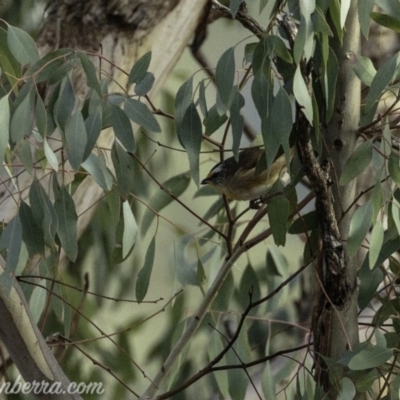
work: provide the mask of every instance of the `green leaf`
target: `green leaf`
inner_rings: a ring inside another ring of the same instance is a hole
[[[376,23],[392,30],[398,33],[400,33],[400,20],[389,15],[375,12],[370,12],[370,16]]]
[[[37,96],[36,97],[36,106],[35,110],[36,124],[38,130],[42,137],[45,137],[47,133],[47,125],[48,127],[47,118],[47,113],[42,99],[40,95],[39,95]]]
[[[124,109],[128,117],[134,122],[141,126],[148,131],[156,133],[161,132],[161,129],[156,119],[152,113],[147,106],[143,103],[135,99],[126,99],[124,105]]]
[[[354,67],[354,71],[363,84],[364,84],[369,87],[370,87],[374,78],[376,74],[376,70],[372,62],[369,58],[358,55],[355,55],[357,62],[355,66]]]
[[[339,185],[345,185],[351,181],[355,178],[367,168],[371,162],[373,153],[373,144],[371,139],[359,145],[350,156],[345,164],[344,169],[339,181]]]
[[[231,13],[232,17],[235,18],[237,11],[238,11],[241,4],[244,0],[230,0],[229,5],[229,6]]]
[[[12,117],[10,131],[11,129],[11,138],[14,143],[18,142],[25,136],[30,136],[32,127],[32,112],[31,107],[30,92],[28,92],[25,97],[16,109]]]
[[[393,180],[399,187],[400,183],[400,159],[398,154],[393,151],[392,151],[390,155],[388,165],[388,169],[390,176]]]
[[[363,114],[368,114],[378,102],[379,99],[382,93],[387,87],[392,80],[397,68],[398,63],[399,59],[399,55],[397,54],[387,60],[378,70],[374,77],[369,90],[365,101],[365,105],[363,109]]]
[[[149,72],[147,72],[145,76],[140,82],[135,85],[134,92],[139,96],[145,96],[151,89],[152,88],[155,81],[155,77],[153,73]]]
[[[317,4],[315,12],[311,15],[312,24],[313,22],[315,32],[319,32],[326,36],[333,36],[333,32],[332,32],[323,12],[319,6]]]
[[[385,347],[378,346],[374,346],[374,347],[367,349],[362,350],[351,359],[348,366],[351,370],[364,370],[384,365],[393,355],[393,350]]]
[[[146,253],[144,264],[142,268],[139,272],[137,277],[136,286],[136,298],[138,302],[142,302],[145,297],[149,286],[152,269],[154,264],[155,248],[155,242],[156,236],[154,236],[151,241]]]
[[[46,286],[46,279],[41,279],[38,284],[39,286],[35,286],[32,292],[29,302],[29,306],[34,323],[38,323],[43,312],[46,304],[47,292],[44,288],[40,286]]]
[[[239,150],[240,146],[241,139],[244,127],[244,119],[240,112],[244,105],[245,105],[245,101],[243,96],[236,85],[232,93],[232,97],[230,107],[230,118],[232,129],[232,134],[233,142],[232,147],[235,158],[238,159]]]
[[[20,219],[18,213],[7,225],[2,234],[0,240],[0,249],[7,249],[7,271],[11,271],[14,272],[18,264],[19,259],[21,251],[22,241],[22,227]]]
[[[361,29],[362,32],[365,38],[368,39],[369,33],[370,23],[371,19],[371,15],[370,15],[373,10],[375,4],[375,0],[365,0],[363,1],[358,3],[358,17]]]
[[[39,54],[34,41],[31,36],[21,29],[10,25],[8,25],[7,36],[8,47],[17,61],[22,65],[31,64],[35,63],[39,58]]]
[[[329,56],[327,62],[326,69],[326,73],[324,78],[326,83],[323,87],[324,89],[325,100],[327,109],[326,114],[325,120],[329,121],[333,114],[336,95],[337,78],[339,70],[339,64],[336,55],[333,50],[329,46]]]
[[[47,161],[54,170],[55,171],[57,172],[58,170],[58,160],[56,155],[48,143],[46,139],[46,137],[44,137],[44,150],[45,156]]]
[[[276,56],[280,58],[290,64],[293,63],[293,59],[288,49],[283,41],[279,36],[273,35],[268,35],[265,39],[269,54],[272,56]]]
[[[102,130],[102,111],[101,107],[97,107],[94,112],[90,113],[88,117],[86,118],[85,122],[85,126],[87,134],[87,141],[83,157],[85,161],[92,151]]]
[[[379,375],[376,369],[372,369],[369,371],[364,371],[359,375],[358,376],[356,380],[356,387],[357,391],[365,393],[366,392],[371,389],[372,385],[376,382],[379,377]]]
[[[54,119],[55,121],[63,132],[67,123],[75,107],[75,95],[73,89],[72,84],[68,76],[63,79],[61,84],[60,91],[58,98],[54,107]]]
[[[302,111],[311,125],[313,124],[313,110],[311,97],[309,93],[306,85],[302,76],[300,66],[298,66],[295,73],[293,85],[293,93],[299,105],[303,107]]]
[[[353,383],[349,378],[345,377],[344,377],[339,381],[340,387],[340,392],[338,398],[337,396],[337,400],[346,400],[353,399],[356,393],[356,390]]]
[[[182,143],[187,152],[188,157],[189,161],[191,174],[193,179],[197,186],[199,186],[199,156],[201,147],[202,137],[202,130],[201,121],[196,108],[194,104],[188,107],[182,122],[182,138],[181,136]]]
[[[136,242],[137,235],[138,233],[138,229],[136,221],[128,201],[124,201],[123,204],[123,209],[124,227],[122,245],[122,256],[125,260],[131,252]]]
[[[292,116],[292,108],[290,100],[288,95],[282,86],[278,92],[274,99],[271,111],[272,123],[273,128],[272,132],[276,139],[275,141],[281,145],[285,149],[289,149],[289,136],[292,130],[293,123]],[[273,160],[269,160],[267,156],[267,164],[270,166]]]
[[[21,221],[22,231],[22,237],[25,244],[28,250],[30,256],[37,254],[44,254],[44,239],[43,232],[40,226],[36,221],[31,209],[26,203],[22,201],[19,210],[19,217]]]
[[[57,233],[62,247],[70,261],[75,262],[78,253],[77,236],[77,223],[78,217],[76,213],[74,201],[64,186],[59,191],[54,204],[54,208],[58,218],[58,222]]]
[[[130,155],[115,141],[112,147],[111,156],[115,171],[118,189],[125,200],[133,189],[133,172],[134,168],[133,161]]]
[[[30,66],[23,76],[27,77],[31,77],[33,76],[35,83],[40,83],[44,81],[48,81],[48,83],[53,84],[64,78],[70,69],[72,69],[75,64],[75,50],[64,48],[49,53],[34,64]]]
[[[213,105],[210,109],[207,114],[207,117],[204,119],[205,133],[208,137],[209,136],[222,126],[227,120],[228,118],[226,114],[221,115],[218,113],[217,106]]]
[[[14,148],[14,152],[17,156],[21,162],[22,164],[31,175],[33,171],[33,169],[32,150],[30,141],[26,138],[21,140],[20,140]]]
[[[84,52],[80,51],[78,54],[81,61],[82,66],[84,70],[86,77],[87,84],[89,87],[97,92],[99,96],[102,96],[100,84],[97,75],[96,69],[92,63]]]
[[[94,180],[103,190],[107,191],[111,190],[113,180],[112,176],[110,172],[107,168],[106,162],[101,152],[98,156],[92,152],[89,156],[81,165],[91,176]]]
[[[298,234],[314,230],[318,228],[318,215],[316,211],[314,210],[296,219],[291,225],[288,231],[288,233],[293,234]]]
[[[181,132],[182,134],[181,124],[187,109],[192,103],[193,89],[193,76],[186,81],[182,85],[178,90],[175,99],[175,123],[178,139],[181,140]]]
[[[252,98],[261,120],[265,120],[271,112],[270,107],[271,109],[273,101],[272,92],[272,85],[269,79],[266,77],[264,72],[258,71],[254,76],[251,88]]]
[[[380,221],[377,221],[372,231],[370,240],[369,259],[369,265],[370,269],[374,268],[377,260],[382,248],[384,237],[384,230],[382,225]]]
[[[134,135],[131,123],[125,112],[117,106],[112,105],[111,110],[112,110],[111,115],[111,122],[115,132],[116,136],[122,144],[127,150],[131,152],[135,152],[135,144]]]
[[[82,162],[86,144],[87,142],[87,136],[85,124],[82,115],[80,111],[79,110],[68,119],[65,129],[66,145],[66,150],[69,157],[69,161],[72,168],[76,171],[79,169]]]
[[[222,343],[220,333],[213,331],[210,336],[207,346],[205,350],[208,354],[208,358],[211,360],[218,356],[225,348],[225,343]],[[229,386],[228,375],[227,370],[223,370],[217,372],[214,376],[217,384],[218,390],[221,394],[223,399],[227,399],[231,398],[229,392]],[[227,365],[226,359],[224,357],[218,364],[219,366],[223,366]]]
[[[357,209],[353,215],[351,220],[348,241],[348,252],[350,257],[354,256],[364,239],[370,227],[373,214],[373,209],[371,201],[366,201],[361,207]]]
[[[189,262],[187,254],[191,245],[193,244],[193,240],[192,236],[188,235],[182,235],[177,241],[174,247],[175,252],[174,253],[175,257],[174,260],[175,270],[175,274],[178,280],[183,286],[192,285],[198,285],[197,272],[198,261],[193,262]]]
[[[31,207],[32,212],[37,223],[41,224],[45,242],[49,247],[53,247],[55,243],[54,240],[58,224],[58,219],[54,208],[47,194],[37,179],[35,178],[30,188],[29,195],[29,199]]]
[[[4,158],[8,145],[10,133],[10,109],[8,96],[5,96],[0,99],[0,164],[2,167]]]
[[[275,243],[278,247],[280,245],[284,246],[286,241],[287,226],[287,222],[289,214],[289,204],[287,199],[283,196],[273,196],[268,202],[268,213],[269,221]]]
[[[7,41],[7,32],[4,30],[0,30],[0,67],[4,76],[9,82],[11,87],[14,88],[15,95],[18,91],[18,80],[21,76],[21,67],[13,55],[8,46]]]
[[[130,85],[134,83],[136,84],[142,81],[145,77],[149,67],[151,61],[152,53],[153,52],[149,51],[143,55],[133,66],[129,74],[128,83]]]
[[[223,104],[227,107],[229,103],[230,97],[234,82],[235,71],[234,48],[232,47],[225,51],[219,60],[216,67],[216,84],[219,96]]]

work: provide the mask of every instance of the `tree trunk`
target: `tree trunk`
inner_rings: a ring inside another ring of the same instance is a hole
[[[332,200],[341,238],[345,251],[345,266],[344,277],[348,291],[348,295],[344,304],[339,307],[332,303],[335,299],[326,298],[330,288],[319,289],[319,293],[317,297],[314,316],[314,327],[315,345],[317,356],[317,380],[325,389],[331,393],[332,387],[329,381],[329,372],[325,369],[326,365],[320,356],[326,356],[336,361],[348,350],[358,343],[357,302],[357,287],[356,283],[357,265],[355,260],[348,257],[346,247],[346,241],[348,237],[350,221],[353,213],[349,208],[354,203],[356,179],[344,186],[340,186],[338,182],[348,157],[353,152],[357,137],[357,131],[360,118],[361,90],[360,81],[353,72],[354,54],[360,54],[360,31],[357,12],[357,1],[351,3],[346,23],[343,43],[335,42],[332,46],[338,61],[339,69],[336,91],[336,99],[333,116],[325,130],[325,157],[331,161]],[[320,264],[319,275],[323,282],[326,283],[326,273]]]

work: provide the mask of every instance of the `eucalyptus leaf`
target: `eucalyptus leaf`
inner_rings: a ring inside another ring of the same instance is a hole
[[[111,116],[111,120],[114,131],[117,137],[122,144],[128,151],[133,152],[135,151],[135,146],[134,135],[131,123],[126,113],[122,109],[115,105],[113,105],[111,109],[112,111]]]
[[[122,256],[124,260],[131,252],[136,242],[138,231],[138,227],[130,205],[126,200],[123,204],[123,211],[124,227],[122,245]]]
[[[149,51],[143,55],[133,66],[129,74],[128,82],[130,85],[134,83],[136,84],[140,82],[144,79],[146,75],[151,61],[152,53],[153,52]]]
[[[351,257],[354,256],[364,239],[370,227],[373,214],[373,209],[371,201],[367,201],[359,208],[355,211],[353,215],[351,220],[348,241],[347,240],[349,256]]]
[[[350,156],[346,162],[342,175],[340,178],[339,183],[341,185],[345,185],[351,181],[364,171],[370,164],[372,159],[373,151],[373,145],[372,140],[368,140],[359,145]]]
[[[147,250],[143,266],[139,272],[137,277],[136,284],[135,288],[136,298],[139,303],[143,301],[147,293],[150,282],[150,279],[154,263],[155,253],[155,244],[156,236],[153,237]]]
[[[77,233],[77,224],[78,218],[75,207],[75,204],[71,196],[65,187],[62,187],[59,191],[54,204],[54,208],[58,218],[58,222],[57,233],[62,247],[70,261],[74,262],[76,259],[78,254]]]
[[[8,25],[7,34],[7,38],[8,46],[10,50],[15,58],[21,65],[32,64],[39,60],[39,53],[37,49],[34,41],[30,35],[21,29],[10,25]]]
[[[134,99],[126,99],[124,105],[124,109],[127,116],[134,122],[141,126],[148,131],[156,133],[161,132],[161,129],[156,119],[152,113],[146,105],[138,100]]]
[[[65,129],[66,145],[66,150],[69,157],[69,161],[73,169],[76,171],[78,170],[83,160],[83,157],[87,140],[87,134],[85,124],[81,113],[79,110],[68,119]]]
[[[216,84],[219,96],[223,104],[228,107],[231,94],[233,88],[235,72],[234,47],[232,47],[225,51],[219,60],[217,64],[216,71]]]
[[[197,186],[199,186],[199,156],[201,147],[202,137],[202,132],[201,121],[196,108],[194,104],[191,104],[188,108],[183,119],[182,124],[182,135],[181,137],[182,143],[187,152],[188,157],[189,161],[191,174],[193,179]]]
[[[8,96],[5,96],[0,99],[0,161],[0,165],[3,165],[4,158],[8,145],[10,134],[10,111],[9,100]]]
[[[37,223],[35,218],[30,207],[26,203],[22,201],[19,210],[19,217],[21,222],[22,230],[22,237],[25,244],[28,250],[30,256],[37,254],[44,254],[44,237],[43,232],[39,223]]]

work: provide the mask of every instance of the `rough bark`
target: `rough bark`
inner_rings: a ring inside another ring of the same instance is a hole
[[[355,180],[344,186],[339,186],[338,182],[348,157],[353,151],[355,146],[360,115],[361,91],[360,82],[353,71],[354,54],[360,54],[360,31],[357,12],[357,1],[351,2],[351,4],[346,23],[343,43],[332,43],[332,47],[337,57],[340,68],[336,88],[336,100],[332,119],[325,130],[325,157],[331,161],[332,201],[341,239],[345,253],[345,261],[344,278],[349,291],[345,303],[338,308],[335,304],[335,299],[328,298],[327,294],[330,290],[327,273],[320,264],[318,273],[322,284],[326,287],[321,288],[317,296],[314,319],[314,331],[317,356],[317,381],[327,390],[333,390],[329,381],[329,373],[325,368],[325,364],[320,356],[326,356],[337,360],[348,350],[358,343],[357,302],[356,278],[357,270],[356,262],[348,257],[346,249],[346,244],[352,212],[349,208],[354,200],[355,192]]]

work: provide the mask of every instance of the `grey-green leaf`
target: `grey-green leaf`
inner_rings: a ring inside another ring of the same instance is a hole
[[[77,238],[77,222],[78,218],[76,213],[74,201],[64,186],[62,187],[58,193],[56,200],[55,198],[54,208],[57,215],[59,223],[58,222],[57,233],[63,249],[69,259],[73,262],[75,261],[78,253]]]
[[[133,173],[134,167],[132,158],[127,153],[119,144],[116,140],[112,147],[111,156],[115,171],[118,189],[121,194],[124,198],[128,198],[129,194],[133,189]]]
[[[365,238],[366,235],[370,227],[373,214],[373,207],[371,201],[368,201],[356,210],[351,219],[349,235],[347,245],[348,243],[348,248],[349,256],[352,257],[356,252]]]
[[[111,122],[114,129],[115,134],[122,144],[128,151],[133,152],[135,151],[135,146],[134,135],[131,122],[124,111],[119,107],[115,105],[112,105],[111,110],[112,110],[111,115]]]
[[[381,366],[385,364],[393,355],[393,349],[389,349],[385,347],[378,346],[374,346],[373,348],[367,349],[362,350],[353,357],[349,362],[348,367],[352,370],[363,370]]]
[[[25,244],[28,250],[30,256],[37,254],[44,254],[44,239],[43,232],[40,226],[36,221],[31,209],[26,203],[22,201],[19,210],[19,216],[21,221],[22,231],[22,237]]]
[[[10,25],[8,25],[7,36],[8,47],[17,61],[22,65],[31,64],[39,60],[39,54],[34,41],[30,35],[21,29]]]
[[[78,111],[70,117],[67,122],[65,127],[66,147],[67,152],[71,166],[76,171],[78,170],[82,162],[86,144],[87,142],[87,136],[85,124],[81,113],[82,112]]]
[[[225,106],[228,106],[233,85],[234,81],[235,71],[234,48],[232,47],[225,51],[219,60],[217,64],[216,71],[216,83],[219,95],[222,102]]]
[[[138,232],[138,227],[130,205],[128,201],[124,201],[123,204],[124,231],[122,241],[122,256],[124,260],[129,255],[133,248],[135,244]]]
[[[151,61],[152,53],[153,52],[149,51],[142,56],[133,66],[129,74],[128,82],[130,85],[134,83],[136,83],[136,84],[140,82],[144,79],[149,67]]]
[[[52,204],[46,192],[41,185],[39,181],[35,178],[30,188],[29,195],[29,199],[31,207],[32,212],[37,223],[41,225],[44,236],[45,243],[50,247],[54,247],[54,239],[58,224],[58,219],[56,213]]]
[[[245,103],[244,97],[240,92],[237,86],[235,86],[232,95],[231,103],[230,108],[230,118],[232,129],[232,134],[233,142],[232,147],[235,158],[238,159],[239,150],[240,146],[241,139],[244,127],[244,119],[240,112],[243,107]]]
[[[153,73],[149,72],[147,72],[144,78],[139,82],[135,85],[134,92],[139,96],[145,96],[151,89],[152,88],[155,81],[155,77]]]
[[[107,191],[111,190],[113,179],[111,174],[107,167],[106,163],[102,154],[98,156],[93,153],[91,153],[87,159],[83,162],[81,166],[88,172],[95,181],[102,189]]]
[[[128,117],[134,122],[141,126],[145,129],[151,132],[157,133],[162,131],[156,119],[152,113],[147,106],[143,103],[135,99],[126,99],[124,105],[124,109]]]
[[[345,185],[355,178],[367,168],[370,163],[372,159],[373,151],[373,145],[372,140],[368,140],[358,146],[350,156],[347,161],[344,168],[342,175],[340,178],[339,183],[341,185]]]
[[[87,141],[84,152],[83,159],[84,161],[89,156],[95,145],[100,134],[102,127],[102,110],[99,106],[95,111],[90,114],[85,121],[85,125],[87,134]]]
[[[1,236],[0,241],[0,249],[7,249],[7,270],[14,271],[17,266],[21,250],[22,240],[22,227],[20,219],[18,213],[8,224],[4,230]]]
[[[16,109],[12,117],[11,122],[11,138],[13,142],[17,142],[25,136],[30,136],[32,125],[32,114],[30,97],[30,93],[28,92],[25,97]]]
[[[269,200],[268,205],[268,213],[269,221],[275,243],[278,247],[280,245],[284,246],[286,241],[287,225],[288,218],[289,214],[289,204],[287,199],[283,196],[274,196]]]
[[[5,96],[0,99],[0,165],[3,165],[4,158],[8,145],[10,133],[10,112],[9,101],[8,96]]]
[[[186,150],[189,159],[190,169],[194,182],[199,186],[199,156],[201,147],[202,137],[202,129],[200,117],[194,104],[192,103],[188,108],[183,119],[182,124],[182,135],[181,137],[182,143]]]
[[[354,67],[354,71],[363,84],[364,84],[369,87],[371,86],[373,80],[375,75],[376,75],[376,70],[372,62],[369,58],[358,55],[356,55],[357,62]]]
[[[86,75],[87,84],[91,89],[95,90],[98,94],[100,96],[102,95],[101,90],[100,84],[98,79],[96,69],[92,63],[84,52],[79,52],[79,57],[81,61],[82,66]]]
[[[155,240],[156,236],[154,236],[151,241],[146,253],[144,264],[142,268],[139,272],[137,277],[136,286],[136,298],[140,303],[144,299],[147,293],[150,281],[152,270],[154,264],[155,248]]]

